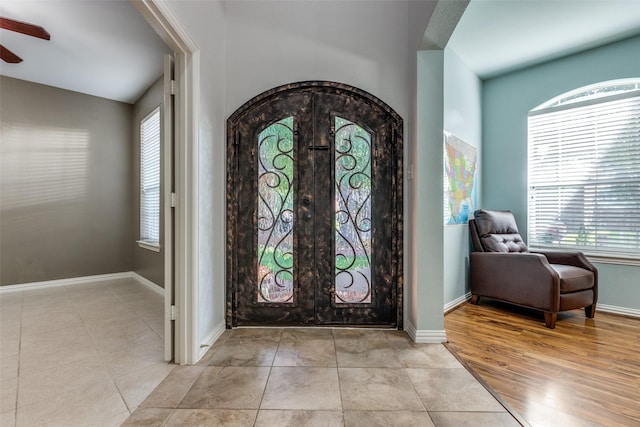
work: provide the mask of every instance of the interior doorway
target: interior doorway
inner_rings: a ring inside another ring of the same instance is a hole
[[[229,118],[227,140],[228,195],[227,210],[228,247],[227,294],[227,325],[349,325],[402,327],[402,119],[382,101],[359,89],[334,82],[302,82],[275,88],[256,97],[244,105]]]

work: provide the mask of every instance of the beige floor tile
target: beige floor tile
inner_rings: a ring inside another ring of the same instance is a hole
[[[258,409],[270,371],[270,367],[223,367],[211,366],[206,368],[179,405],[179,408],[239,409]]]
[[[462,368],[460,362],[441,344],[421,344],[397,342],[392,344],[394,350],[403,367],[408,368]]]
[[[412,368],[405,369],[428,411],[457,411],[502,412],[505,410],[486,389],[464,368],[450,369],[423,369]]]
[[[164,296],[146,288],[138,291],[138,292],[124,296],[118,296],[124,305],[136,312],[144,311],[150,314],[161,314],[164,310]]]
[[[146,286],[141,284],[136,280],[132,278],[124,278],[122,279],[118,279],[108,282],[104,282],[104,286],[108,287],[114,294],[119,295],[127,295],[131,293],[139,292],[140,289],[146,289]]]
[[[129,409],[138,407],[145,399],[166,377],[177,365],[162,363],[158,363],[126,374],[115,378],[116,385]]]
[[[370,367],[393,368],[400,368],[401,364],[393,350],[386,339],[380,340],[349,339],[336,339],[335,342],[338,365],[340,367]]]
[[[127,410],[115,416],[101,421],[100,426],[103,427],[120,427],[129,417],[131,415],[129,411]]]
[[[85,294],[92,295],[92,292],[104,292],[111,289],[111,286],[118,281],[123,280],[121,281],[131,280],[132,283],[137,283],[133,280],[126,278],[128,279],[117,279],[101,281],[95,281],[87,283],[79,284],[68,288],[73,290],[73,296],[81,296]]]
[[[387,368],[339,368],[340,386],[344,410],[389,410],[424,411],[425,409],[409,378],[403,369]]]
[[[477,412],[431,412],[430,414],[436,427],[456,427],[463,426],[486,427],[517,427],[521,425],[509,414],[505,413]],[[554,424],[558,426],[563,424]]]
[[[22,334],[20,351],[26,353],[46,351],[54,351],[59,348],[79,349],[89,347],[95,347],[92,340],[84,326],[73,326],[75,327],[61,328],[38,332]]]
[[[17,389],[17,378],[10,379],[2,380],[2,384],[0,387],[0,413],[8,412],[16,409]]]
[[[4,412],[0,413],[0,426],[5,427],[14,427],[15,425],[16,412],[17,411],[13,410],[12,411]]]
[[[30,427],[39,425],[56,426],[77,426],[104,425],[107,421],[128,411],[111,379],[92,382],[86,386],[70,392],[59,391],[48,398],[25,406],[18,407],[16,426]]]
[[[384,331],[385,336],[387,340],[391,343],[395,342],[399,342],[412,343],[413,341],[409,335],[404,331],[396,330],[387,330],[389,331]]]
[[[313,339],[327,339],[332,340],[334,339],[333,332],[332,328],[287,328],[283,330],[282,338],[296,339],[300,340]]]
[[[336,368],[300,367],[273,367],[269,376],[269,380],[260,407],[262,409],[323,410],[341,410],[338,376]]]
[[[173,411],[172,409],[158,408],[139,408],[133,413],[123,422],[122,427],[154,427],[161,426]]]
[[[176,408],[188,392],[205,369],[205,366],[192,365],[194,366],[176,366],[169,374],[139,406],[143,408]]]
[[[328,367],[337,367],[336,351],[334,340],[325,338],[315,339],[312,334],[307,338],[300,338],[300,335],[292,335],[285,332],[278,347],[272,366],[305,366]]]
[[[231,332],[230,330],[225,330],[221,336],[214,342],[206,353],[197,363],[197,365],[209,365],[214,355],[224,344],[230,336]]]
[[[83,324],[82,320],[75,309],[61,308],[56,308],[45,312],[27,314],[26,312],[22,319],[22,335],[35,335],[42,334],[54,329],[65,328],[82,328]]]
[[[3,357],[0,358],[0,381],[4,381],[10,379],[16,378],[18,375],[18,366],[19,354]]]
[[[85,323],[88,331],[100,352],[113,352],[127,348],[144,345],[163,343],[163,339],[140,319],[126,322],[116,322],[109,325],[102,325],[98,322],[91,321]]]
[[[343,427],[344,423],[343,416],[341,411],[321,411],[267,410],[259,410],[257,417],[255,427],[298,427],[302,426],[309,427]]]
[[[345,411],[344,415],[345,421],[345,427],[435,427],[427,412],[399,411]]]
[[[19,377],[18,408],[38,402],[43,401],[52,401],[59,395],[88,388],[91,384],[106,382],[113,382],[106,369],[99,358],[95,357],[49,369],[36,374]]]
[[[213,355],[210,360],[209,364],[217,366],[271,366],[273,362],[278,346],[278,342],[271,339],[257,338],[252,339],[248,338],[239,339],[231,338],[224,343]]]
[[[0,328],[6,323],[8,323],[21,320],[22,314],[22,297],[20,293],[20,299],[10,300],[0,300]],[[14,295],[12,294],[6,294],[9,295]]]
[[[100,355],[90,339],[79,339],[75,345],[63,346],[52,346],[41,350],[28,352],[24,351],[20,353],[20,376],[29,376],[44,371],[50,370],[55,367],[59,367],[91,358],[96,358]]]
[[[94,303],[80,304],[74,307],[85,322],[96,322],[104,324],[106,326],[113,324],[120,324],[139,319],[138,318],[133,310],[122,304],[118,298],[112,296],[107,302],[103,301]]]
[[[164,333],[164,323],[165,319],[163,314],[155,315],[148,315],[144,313],[137,313],[138,317],[148,325],[152,329],[158,334],[163,335]]]
[[[0,327],[0,357],[4,357],[16,355],[19,353],[21,336],[20,335],[21,321],[12,321],[7,323],[3,323]]]
[[[106,306],[111,304],[114,302],[115,296],[108,286],[97,284],[96,285],[80,286],[76,287],[70,297],[76,307],[79,307],[87,305],[102,305]]]
[[[333,330],[333,334],[335,339],[353,339],[376,340],[382,340],[386,339],[385,331],[381,330],[361,329],[341,329],[337,328]]]
[[[10,292],[4,293],[0,295],[0,308],[4,308],[7,306],[14,304],[22,304],[24,292],[20,291],[16,292]]]
[[[169,369],[164,363],[161,331],[155,332],[148,323],[161,323],[150,317],[145,321],[136,316],[111,289],[112,284],[102,282],[98,284],[71,286],[0,295],[0,311],[2,315],[0,326],[0,384],[2,408],[1,425],[44,425],[74,426],[81,425],[120,426],[130,414],[112,378],[117,376],[124,395],[133,407],[146,397],[145,391],[151,391],[165,375],[154,379],[159,372],[152,372],[154,364],[162,364],[156,371]],[[116,285],[131,288],[132,299],[144,315],[163,314],[162,298],[155,293],[157,308],[152,305],[154,301],[142,301],[152,295],[133,280],[115,281]],[[121,344],[128,347],[107,355],[100,353],[94,342],[100,342],[103,349],[113,349]],[[127,346],[141,343],[140,337],[143,345],[132,349]],[[87,325],[93,327],[94,337],[90,335]],[[105,362],[110,364],[111,373],[106,369]]]
[[[255,340],[255,339],[279,341],[283,333],[283,328],[241,328],[233,330],[229,339],[250,339]]]
[[[41,295],[37,297],[25,296],[22,309],[23,316],[31,316],[55,310],[73,310],[74,306],[73,301],[68,298],[68,296],[56,293],[57,294],[45,295]]]
[[[132,371],[136,371],[149,366],[157,364],[165,363],[164,358],[164,344],[159,341],[126,348],[112,352],[101,352],[100,356],[112,376],[117,377]]]
[[[205,426],[228,427],[253,427],[256,416],[257,410],[239,410],[207,409],[176,409],[169,417],[164,426],[169,427],[179,426],[183,427],[190,426]]]

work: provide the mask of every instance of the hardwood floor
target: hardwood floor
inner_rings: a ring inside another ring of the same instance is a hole
[[[626,426],[640,426],[640,319],[597,312],[594,319],[586,319],[583,310],[559,313],[556,329],[545,328],[543,313],[493,301],[484,298],[479,306],[467,303],[445,315],[445,326],[450,348],[532,426]]]

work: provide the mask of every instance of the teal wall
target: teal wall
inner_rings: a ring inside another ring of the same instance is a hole
[[[527,223],[527,113],[533,108],[558,95],[577,88],[602,81],[625,78],[640,77],[640,35],[628,39],[487,80],[483,84],[483,149],[482,188],[482,207],[494,209],[508,209],[514,212],[521,232],[526,241]],[[640,311],[640,267],[599,264],[600,272],[600,294],[599,303]]]

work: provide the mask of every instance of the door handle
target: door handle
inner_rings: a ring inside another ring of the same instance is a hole
[[[309,206],[311,203],[311,199],[307,197],[304,197],[302,201],[305,206]]]
[[[307,221],[311,220],[312,218],[312,214],[310,213],[304,213],[303,215],[303,219]]]

